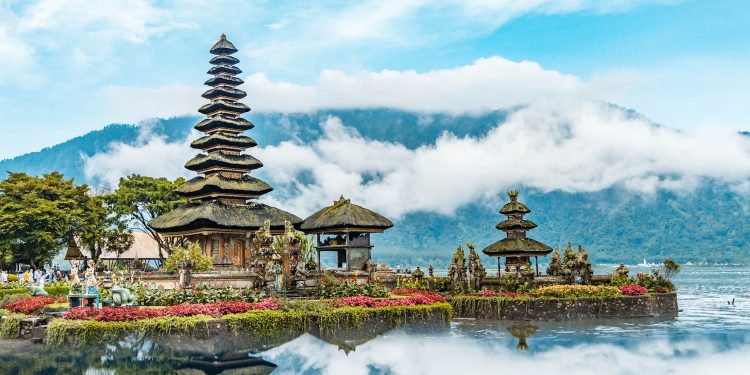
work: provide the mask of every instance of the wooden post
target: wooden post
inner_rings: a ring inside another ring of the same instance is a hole
[[[497,261],[498,273],[498,277],[500,277],[501,273],[500,274],[501,265],[500,258],[502,258],[498,256]]]
[[[539,273],[539,271],[538,256],[535,256],[536,270],[536,274],[537,276],[541,275]]]

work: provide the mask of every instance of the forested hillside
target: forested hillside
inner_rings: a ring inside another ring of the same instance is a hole
[[[542,192],[521,187],[521,199],[534,211],[528,216],[540,226],[528,235],[554,247],[565,245],[569,240],[575,244],[582,243],[598,262],[639,262],[644,258],[656,262],[667,256],[682,262],[747,263],[750,253],[749,198],[716,181],[704,181],[696,191],[682,196],[663,191],[650,196],[642,196],[617,188],[591,193]],[[355,109],[351,110],[325,110],[309,113],[255,113],[248,117],[257,127],[250,132],[260,145],[272,145],[291,139],[304,143],[317,139],[322,133],[321,123],[331,116],[338,116],[345,125],[355,128],[364,138],[400,143],[410,148],[432,143],[442,133],[447,131],[459,136],[480,136],[504,120],[508,113],[499,111],[476,115],[423,114],[387,109]],[[504,235],[493,227],[502,219],[498,211],[504,202],[505,196],[497,196],[492,199],[476,201],[449,216],[425,212],[409,214],[395,221],[397,226],[376,238],[375,258],[395,263],[445,266],[456,246],[471,240],[480,249]],[[0,170],[38,174],[57,170],[81,182],[87,182],[83,173],[84,158],[106,150],[112,142],[136,143],[140,133],[136,125],[114,124],[41,151],[0,162]],[[151,136],[163,136],[169,141],[184,140],[198,117],[181,117],[152,122],[148,124]]]

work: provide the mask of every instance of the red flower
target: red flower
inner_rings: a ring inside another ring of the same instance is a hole
[[[625,284],[619,288],[623,295],[633,296],[646,295],[649,291],[644,287],[637,284]]]
[[[21,299],[10,303],[5,306],[6,309],[12,312],[26,314],[31,314],[36,312],[42,309],[46,306],[50,304],[55,303],[55,298],[51,297],[35,296]]]

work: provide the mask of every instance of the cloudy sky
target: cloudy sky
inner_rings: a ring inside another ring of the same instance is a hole
[[[607,101],[634,108],[657,122],[676,129],[748,129],[750,73],[750,9],[744,0],[687,1],[669,0],[568,0],[426,1],[422,0],[346,2],[220,1],[124,1],[50,0],[28,1],[0,0],[0,128],[0,159],[42,148],[115,122],[133,123],[146,118],[195,113],[209,57],[206,50],[225,32],[238,48],[249,104],[257,110],[299,111],[322,107],[387,106],[416,110],[462,112],[511,106],[545,98]]]

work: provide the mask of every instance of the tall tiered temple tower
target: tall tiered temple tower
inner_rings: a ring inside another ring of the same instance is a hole
[[[286,220],[298,227],[302,220],[291,213],[253,201],[272,190],[271,186],[262,180],[249,176],[251,171],[262,167],[262,163],[254,157],[242,152],[257,145],[255,141],[242,133],[253,128],[253,123],[239,116],[251,110],[248,106],[238,101],[246,96],[245,92],[236,87],[244,82],[236,76],[242,72],[235,65],[240,61],[231,55],[238,52],[234,45],[223,34],[219,41],[210,49],[210,53],[216,55],[209,61],[214,66],[207,72],[213,76],[204,83],[211,88],[201,95],[210,101],[198,110],[208,117],[196,124],[194,128],[206,134],[192,143],[190,147],[204,151],[186,163],[185,168],[200,174],[177,189],[177,193],[188,198],[191,202],[152,220],[149,225],[160,234],[166,237],[180,237],[200,244],[207,255],[212,256],[215,266],[221,268],[245,268],[250,259],[250,240],[255,231],[262,227],[265,220],[270,220],[272,233],[283,233]]]
[[[536,261],[536,274],[539,275],[538,262],[538,256],[547,256],[553,249],[545,244],[527,237],[527,231],[537,227],[536,223],[524,219],[524,216],[532,211],[525,205],[518,201],[519,192],[516,190],[507,192],[510,201],[501,208],[500,213],[507,216],[507,219],[497,224],[496,228],[506,233],[506,238],[502,239],[482,250],[486,255],[498,257],[498,273],[500,273],[500,258],[505,257],[505,271],[509,272],[513,270],[531,269],[531,257],[534,257]]]

